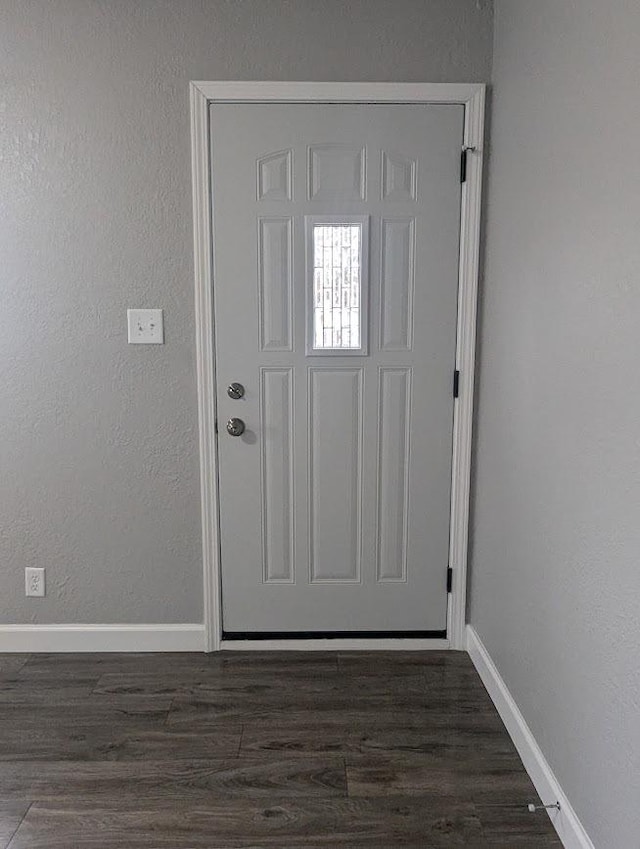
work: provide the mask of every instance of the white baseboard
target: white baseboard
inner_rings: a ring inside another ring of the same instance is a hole
[[[204,651],[204,626],[200,624],[88,624],[15,625],[0,624],[0,653],[116,652],[195,652]]]
[[[536,741],[523,716],[483,643],[474,628],[468,624],[467,629],[467,650],[504,724],[543,803],[547,804],[559,801],[561,810],[552,810],[548,812],[555,829],[565,849],[594,849],[593,845]]]
[[[374,639],[350,638],[337,638],[333,639],[272,639],[250,640],[221,640],[220,650],[235,651],[397,651],[417,651],[450,649],[450,642],[446,639],[411,638],[378,638]]]

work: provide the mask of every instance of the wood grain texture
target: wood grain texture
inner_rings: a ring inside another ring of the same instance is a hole
[[[479,752],[462,750],[453,752],[404,752],[400,753],[388,752],[360,755],[346,755],[346,766],[349,794],[355,797],[372,797],[392,794],[401,795],[421,795],[425,793],[455,795],[471,800],[494,801],[497,805],[509,793],[515,798],[527,796],[535,798],[536,793],[515,752]]]
[[[329,671],[313,676],[298,667],[285,672],[275,673],[268,671],[244,672],[232,675],[213,671],[169,675],[156,673],[126,674],[107,674],[102,676],[95,686],[93,693],[105,695],[155,695],[192,696],[206,699],[210,693],[214,700],[221,694],[251,701],[268,699],[278,704],[290,705],[294,699],[299,706],[306,701],[314,702],[332,697],[366,695],[382,697],[400,696],[408,694],[427,695],[428,685],[425,676],[420,674],[410,674],[387,681],[374,676],[348,676],[337,672]]]
[[[477,804],[475,808],[483,824],[483,833],[488,844],[496,849],[509,849],[514,845],[521,849],[557,849],[560,845],[556,835],[551,828],[547,815],[542,811],[524,818],[516,805],[491,805]]]
[[[16,762],[0,765],[0,797],[8,799],[35,799],[58,800],[70,797],[98,799],[134,798],[161,801],[181,800],[207,802],[220,796],[248,795],[261,798],[278,794],[291,797],[346,796],[345,770],[342,760],[325,757],[289,760],[279,759],[254,761],[242,758],[230,760],[191,760],[80,762]]]
[[[0,655],[0,681],[3,681],[16,675],[25,664],[30,656],[26,654],[13,654],[9,655]]]
[[[237,755],[242,733],[241,726],[223,726],[217,729],[204,731],[184,730],[138,723],[108,724],[95,727],[70,723],[64,726],[58,726],[54,729],[12,726],[5,738],[4,733],[0,735],[0,776],[2,764],[28,761],[61,762],[120,760],[160,760],[172,758],[187,759],[217,758]]]
[[[6,849],[26,814],[29,808],[29,804],[17,801],[9,801],[0,799],[0,849]]]
[[[173,653],[130,653],[126,654],[108,653],[86,653],[80,654],[67,653],[63,654],[36,654],[31,656],[20,672],[20,678],[30,680],[37,678],[52,679],[71,679],[91,677],[97,679],[102,675],[111,672],[120,674],[129,671],[138,673],[158,671],[166,673],[190,670],[198,671],[208,667],[210,663],[207,655],[201,654]]]
[[[155,805],[71,805],[36,803],[10,849],[66,849],[70,846],[86,848],[125,847],[129,849],[157,849],[184,847],[195,849],[234,849],[238,847],[266,847],[296,849],[300,847],[368,847],[386,849],[396,846],[424,849],[442,849],[459,846],[484,847],[479,820],[471,805],[461,805],[451,798],[438,805],[426,805],[411,799],[396,798],[377,802],[345,799],[307,799],[300,801],[275,797],[266,805],[253,800],[214,801],[205,806],[195,807],[178,803],[169,808]],[[76,842],[82,833],[81,843]]]
[[[0,849],[237,849],[328,847],[355,849],[440,849],[465,846],[469,849],[549,849],[560,846],[546,816],[528,814],[525,804],[538,798],[507,734],[467,656],[455,652],[371,653],[237,653],[214,655],[38,655],[0,666]]]

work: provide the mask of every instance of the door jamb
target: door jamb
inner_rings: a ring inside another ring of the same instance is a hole
[[[227,647],[222,640],[222,613],[219,535],[219,496],[216,439],[216,409],[213,298],[213,248],[209,105],[214,102],[387,103],[447,103],[464,105],[463,147],[472,154],[467,157],[466,180],[462,185],[461,205],[458,313],[455,368],[460,372],[459,393],[454,405],[451,504],[449,555],[453,571],[451,591],[448,598],[448,646],[454,649],[465,649],[468,533],[475,359],[485,92],[485,84],[413,83],[268,82],[220,82],[192,81],[190,85],[192,174],[194,238],[196,342],[202,525],[205,651],[212,652]],[[392,641],[400,647],[411,648],[403,641]],[[380,641],[380,647],[387,648],[386,641]],[[263,641],[256,648],[267,648]]]

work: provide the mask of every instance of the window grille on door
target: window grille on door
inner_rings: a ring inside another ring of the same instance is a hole
[[[306,219],[307,239],[307,299],[308,322],[307,354],[324,354],[332,352],[342,354],[366,354],[367,288],[366,274],[368,243],[368,216],[322,217],[309,215]]]

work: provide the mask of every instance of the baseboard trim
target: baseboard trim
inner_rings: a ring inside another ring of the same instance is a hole
[[[371,638],[367,639],[349,638],[315,639],[297,639],[227,640],[223,638],[219,648],[224,651],[358,651],[421,651],[450,649],[450,643],[448,639],[388,638]]]
[[[0,624],[0,653],[57,653],[80,652],[195,652],[204,651],[204,624],[86,624],[14,625]]]
[[[539,795],[544,803],[560,802],[561,809],[548,812],[553,825],[565,849],[595,849],[593,845],[541,750],[531,731],[487,650],[474,628],[468,624],[467,629],[467,650],[508,732]]]

